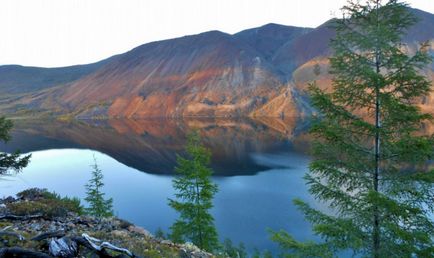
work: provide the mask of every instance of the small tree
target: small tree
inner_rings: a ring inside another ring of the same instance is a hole
[[[178,166],[174,169],[179,176],[173,179],[173,186],[176,191],[175,196],[177,200],[169,199],[169,205],[178,212],[180,213],[179,219],[172,225],[170,237],[176,242],[192,241],[196,245],[202,249],[213,251],[217,249],[219,245],[216,229],[214,225],[214,220],[209,211],[213,206],[212,202],[214,194],[218,191],[217,185],[211,182],[212,171],[209,167],[211,152],[201,145],[199,134],[196,132],[188,136],[188,142],[186,148],[187,155],[185,158],[180,156],[177,157]]]
[[[333,214],[319,212],[300,200],[294,201],[313,225],[314,232],[323,239],[323,243],[300,243],[284,231],[273,234],[273,239],[283,247],[292,250],[291,257],[331,257],[343,250],[351,250],[357,255],[365,257],[434,257],[434,224],[431,216],[434,211],[434,172],[426,169],[426,162],[433,158],[433,136],[421,136],[419,132],[423,124],[430,122],[431,116],[422,113],[414,103],[429,93],[431,84],[419,72],[430,60],[424,43],[414,55],[408,55],[401,39],[407,29],[417,21],[405,4],[396,1],[366,0],[361,5],[359,1],[351,1],[343,9],[345,16],[336,23],[336,37],[332,42],[334,54],[330,61],[333,79],[333,92],[323,93],[315,85],[311,85],[312,103],[324,115],[313,124],[312,132],[317,139],[313,148],[314,159],[310,165],[310,171],[306,176],[310,191],[316,198],[333,208]]]
[[[19,150],[14,153],[10,154],[0,152],[0,175],[6,174],[11,170],[20,171],[28,165],[31,155],[27,155],[23,157],[21,156]],[[9,120],[4,117],[0,117],[0,141],[7,143],[10,139],[10,131],[13,127],[13,123]]]
[[[99,218],[113,216],[113,198],[105,199],[105,193],[101,191],[104,185],[103,180],[103,175],[97,164],[96,159],[94,155],[94,164],[90,166],[93,168],[92,173],[92,177],[85,186],[87,195],[85,199],[88,203],[89,207],[85,208],[85,211],[90,215],[95,216]]]

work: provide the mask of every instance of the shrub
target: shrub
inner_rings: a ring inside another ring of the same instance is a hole
[[[22,201],[5,204],[7,209],[8,209],[10,213],[21,216],[32,215],[40,214],[47,218],[64,217],[70,212],[75,213],[79,215],[83,213],[83,209],[78,198],[60,197],[57,193],[48,192],[47,190],[43,189],[32,188],[21,192],[16,195]]]

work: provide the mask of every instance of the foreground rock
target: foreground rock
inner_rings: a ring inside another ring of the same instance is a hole
[[[17,194],[17,198],[11,197],[0,199],[0,257],[205,257],[213,257],[213,255],[203,251],[192,244],[177,244],[170,241],[155,237],[145,229],[118,218],[98,218],[84,215],[80,215],[80,206],[73,203],[77,200],[61,198],[46,191],[38,189],[31,189]]]

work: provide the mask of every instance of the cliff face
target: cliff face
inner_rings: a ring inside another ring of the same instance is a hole
[[[69,77],[62,73],[51,73],[43,78],[44,83],[39,84],[28,76],[20,82],[23,89],[13,96],[0,97],[0,111],[14,112],[26,110],[40,110],[58,114],[67,114],[71,117],[88,118],[100,116],[109,117],[133,117],[137,118],[154,117],[185,117],[192,116],[223,117],[251,116],[260,117],[271,117],[294,116],[311,112],[304,91],[309,81],[316,80],[319,86],[330,90],[331,78],[327,73],[328,69],[327,57],[332,53],[328,45],[336,33],[330,26],[335,21],[331,20],[314,29],[270,24],[240,32],[233,35],[215,31],[142,45],[126,53],[116,56],[90,67],[83,67]],[[434,40],[434,15],[412,8],[419,21],[404,38],[410,53],[416,49],[419,41]],[[2,84],[2,79],[7,77],[0,66],[0,92],[13,93],[10,78],[7,87]],[[434,97],[430,96],[422,101],[423,108],[434,113],[432,101]],[[316,64],[321,64],[321,73],[317,77],[312,71]],[[434,64],[425,73],[430,79],[433,75]],[[430,51],[434,53],[433,42]]]

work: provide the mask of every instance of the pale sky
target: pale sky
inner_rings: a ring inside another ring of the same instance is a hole
[[[95,62],[113,55],[125,52],[139,45],[153,41],[200,33],[211,30],[218,30],[232,34],[242,30],[270,23],[307,27],[314,27],[339,14],[339,9],[347,0],[0,0],[0,64],[15,64],[46,67],[54,67]],[[434,0],[408,0],[412,7],[434,13]]]

